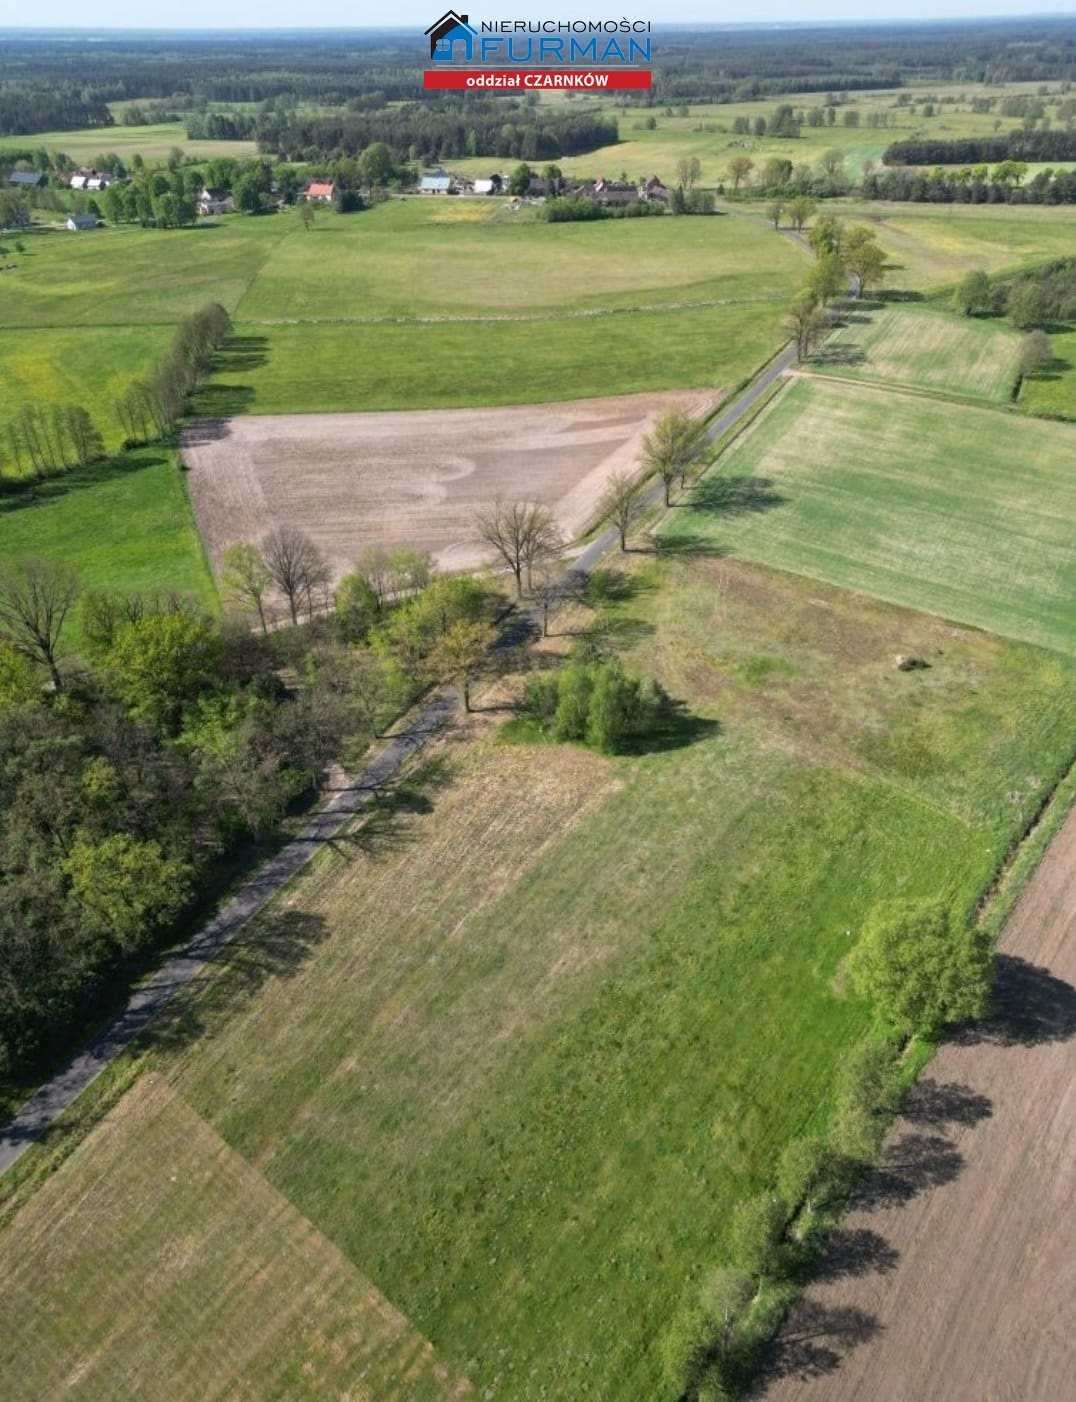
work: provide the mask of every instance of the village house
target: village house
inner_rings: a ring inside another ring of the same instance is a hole
[[[602,177],[592,184],[576,187],[572,192],[575,197],[592,200],[604,206],[611,207],[624,206],[638,202],[640,197],[638,189],[633,185],[620,182],[611,182]]]
[[[81,168],[71,174],[68,181],[70,188],[77,190],[97,191],[106,189],[120,178],[108,172],[101,172],[94,169]]]
[[[494,174],[488,177],[477,178],[474,182],[473,191],[474,195],[498,195],[502,193],[504,186],[503,177],[499,174]]]
[[[453,177],[441,167],[427,172],[424,172],[420,178],[418,189],[420,194],[437,195],[447,195],[454,192]]]
[[[201,190],[198,200],[198,213],[203,216],[216,215],[233,212],[234,204],[230,190],[223,187],[205,187]]]
[[[70,231],[76,232],[91,229],[95,229],[99,222],[97,215],[74,213],[67,218],[65,227]]]
[[[304,192],[306,200],[324,203],[331,203],[335,190],[335,183],[331,181],[310,181]]]
[[[669,200],[671,192],[656,175],[652,175],[643,184],[643,199],[665,202]]]
[[[45,174],[31,171],[21,171],[15,170],[9,176],[9,184],[29,188],[36,188],[44,186],[47,178]]]

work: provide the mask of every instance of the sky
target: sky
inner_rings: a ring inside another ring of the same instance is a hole
[[[32,0],[13,14],[0,12],[0,27],[46,27],[225,28],[413,26],[423,29],[445,10],[452,0],[306,0],[298,6],[294,0],[158,0],[150,7],[142,0]],[[861,0],[752,0],[748,3],[717,3],[713,0],[642,0],[631,7],[627,17],[669,22],[735,23],[886,20],[891,19],[935,19],[1006,15],[1076,14],[1076,0],[882,0],[865,8]],[[471,0],[470,8],[480,17],[596,18],[621,16],[622,10],[590,0],[499,1]]]

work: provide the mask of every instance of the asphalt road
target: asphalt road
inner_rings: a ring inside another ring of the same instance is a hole
[[[122,1013],[93,1038],[86,1048],[27,1101],[13,1120],[0,1131],[0,1174],[18,1159],[195,976],[308,862],[315,852],[334,837],[421,746],[447,723],[457,707],[456,691],[447,689],[436,693],[418,716],[358,775],[348,781],[311,820],[302,832],[253,876],[183,949],[134,992]],[[786,347],[741,394],[731,401],[710,423],[709,438],[715,440],[740,420],[795,361],[795,346]],[[611,527],[598,534],[575,560],[572,572],[590,572],[604,555],[618,547],[618,533]],[[536,617],[526,612],[513,615],[505,625],[499,645],[517,645],[535,630]],[[660,482],[646,496],[647,506],[662,499]]]

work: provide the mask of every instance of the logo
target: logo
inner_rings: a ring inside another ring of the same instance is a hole
[[[450,9],[425,31],[432,67],[424,72],[424,87],[428,89],[649,89],[651,85],[651,21],[626,19],[482,20],[472,24],[469,16]]]
[[[477,31],[469,24],[467,15],[458,15],[454,10],[450,10],[425,31],[430,40],[430,55],[432,61],[451,62],[457,58],[456,45],[462,45],[462,58],[469,63],[473,56],[473,41]]]

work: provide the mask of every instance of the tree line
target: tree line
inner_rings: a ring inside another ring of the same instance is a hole
[[[211,303],[182,320],[168,352],[146,378],[134,381],[116,402],[116,414],[127,435],[127,447],[169,438],[184,410],[189,396],[198,382],[209,370],[215,352],[231,334],[232,324],[227,311],[217,303]]]
[[[985,136],[945,140],[917,139],[894,142],[885,151],[883,161],[888,166],[972,165],[1013,160],[1025,162],[1064,161],[1076,160],[1076,129],[1055,128],[1048,130],[1014,130],[1002,136]]]

